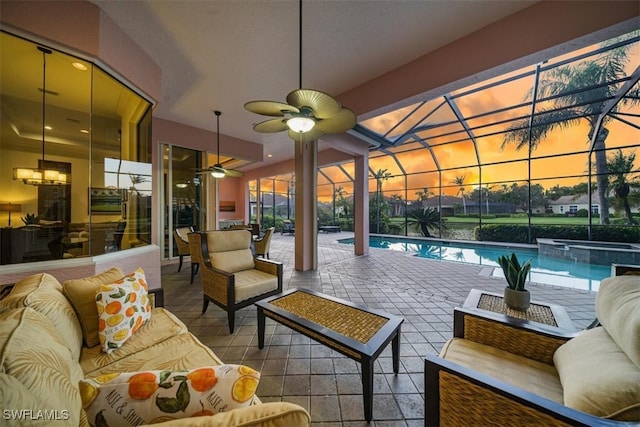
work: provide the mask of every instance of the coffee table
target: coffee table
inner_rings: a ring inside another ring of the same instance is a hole
[[[508,308],[504,302],[504,298],[502,294],[476,289],[472,289],[469,294],[463,305],[464,308],[472,308],[499,313],[504,315],[563,329],[564,331],[575,332],[575,328],[565,309],[560,305],[536,301],[531,301],[530,308],[526,311],[519,311]]]
[[[254,303],[257,307],[258,331],[258,345],[261,350],[264,346],[265,318],[268,317],[360,363],[362,368],[362,380],[365,420],[372,421],[372,413],[374,362],[388,344],[392,343],[393,370],[396,375],[399,371],[400,339],[403,318],[311,290],[296,288]]]

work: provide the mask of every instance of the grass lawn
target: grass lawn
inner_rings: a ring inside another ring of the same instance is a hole
[[[531,217],[531,224],[563,225],[588,225],[588,218],[580,217]],[[510,217],[490,218],[482,218],[482,224],[528,224],[528,218],[525,216],[514,216]],[[479,218],[463,217],[445,217],[446,223],[450,225],[457,224],[470,224],[479,225]],[[389,220],[394,223],[400,223],[404,224],[404,217],[394,217]],[[598,225],[598,219],[594,219],[594,225]]]
[[[531,217],[531,224],[561,225],[588,225],[588,218],[582,217]],[[483,218],[482,223],[485,224],[528,224],[528,218],[524,216],[518,216],[516,217]],[[474,224],[479,224],[479,218],[446,217],[446,222],[452,224],[456,223],[465,224],[473,223]],[[598,225],[598,219],[595,219],[594,225]]]

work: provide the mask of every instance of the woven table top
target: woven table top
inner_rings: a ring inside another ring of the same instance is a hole
[[[297,291],[274,300],[269,303],[297,316],[332,330],[346,337],[366,344],[387,322],[387,318],[353,307],[301,291]]]
[[[505,305],[503,297],[486,294],[482,294],[480,297],[477,308],[494,312],[521,319],[542,323],[553,326],[558,326],[551,309],[549,306],[542,305],[531,303],[529,309],[526,311],[513,310]]]

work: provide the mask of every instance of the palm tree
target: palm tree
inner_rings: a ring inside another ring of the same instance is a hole
[[[381,203],[380,198],[382,195],[382,186],[383,182],[389,179],[393,175],[386,169],[380,169],[376,172],[372,173],[372,177],[376,179],[376,232],[379,233],[380,231],[380,211]]]
[[[429,197],[434,195],[434,192],[430,191],[428,187],[423,187],[423,189],[415,192],[416,197],[417,195],[417,200],[422,203],[426,201]]]
[[[616,153],[607,158],[607,167],[610,173],[609,178],[609,184],[613,187],[615,197],[621,201],[623,205],[627,219],[627,224],[632,225],[637,224],[632,216],[628,198],[630,193],[631,185],[637,185],[634,183],[632,184],[629,182],[635,178],[628,179],[632,172],[635,159],[635,152],[632,152],[626,157],[619,148]]]
[[[418,230],[426,237],[432,237],[429,230],[433,229],[437,230],[441,226],[440,214],[436,209],[428,207],[426,208],[418,208],[411,210],[408,214],[407,224],[414,226]],[[446,228],[442,220],[442,229]]]
[[[463,206],[463,212],[465,216],[467,214],[466,205],[464,194],[465,190],[464,187],[465,175],[461,175],[463,176],[458,176],[454,178],[453,183],[459,186],[458,193],[457,191],[456,195],[461,194],[462,198]]]
[[[517,149],[527,148],[532,151],[551,131],[572,126],[584,120],[588,122],[590,129],[588,134],[589,142],[597,129],[594,146],[598,196],[600,205],[600,224],[609,224],[607,193],[608,181],[605,141],[609,132],[605,126],[611,119],[610,115],[605,117],[600,128],[596,129],[598,118],[612,98],[616,96],[626,77],[625,67],[630,61],[628,54],[629,49],[637,49],[637,43],[632,43],[611,49],[590,60],[574,65],[562,66],[546,71],[539,83],[537,98],[541,104],[552,104],[543,108],[539,106],[529,125],[529,118],[523,119],[511,126],[505,135],[502,146],[515,142]],[[636,86],[613,107],[612,114],[619,110],[622,105],[640,103],[640,91]],[[638,36],[635,31],[630,37]],[[532,100],[532,92],[527,99]],[[612,44],[609,42],[602,45]]]

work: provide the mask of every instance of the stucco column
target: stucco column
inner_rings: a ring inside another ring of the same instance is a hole
[[[306,141],[304,142],[295,142],[295,151],[294,155],[295,161],[295,270],[300,271],[317,270],[317,141]]]
[[[356,156],[354,159],[355,168],[354,177],[354,252],[357,255],[369,255],[369,200],[368,177],[368,151],[362,155]]]

